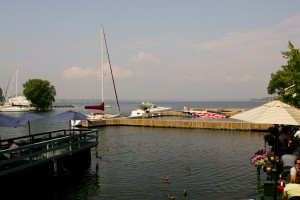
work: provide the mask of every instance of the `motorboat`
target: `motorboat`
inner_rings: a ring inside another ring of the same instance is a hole
[[[142,102],[138,107],[138,109],[132,111],[130,116],[127,117],[132,118],[139,118],[143,116],[143,114],[148,113],[155,113],[160,112],[167,111],[171,110],[171,107],[161,106],[157,106],[157,105],[150,102]]]

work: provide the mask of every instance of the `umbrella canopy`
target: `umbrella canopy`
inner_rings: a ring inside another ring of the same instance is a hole
[[[46,116],[40,115],[30,112],[26,112],[19,116],[17,118],[19,122],[29,121],[36,120],[44,118],[46,118]]]
[[[295,125],[300,125],[300,109],[298,109],[282,102],[278,100],[273,100],[275,101],[270,102],[244,112],[230,117],[231,119],[235,119],[258,124],[274,124]]]
[[[52,116],[52,118],[56,119],[71,120],[88,120],[87,116],[85,116],[85,115],[78,112],[72,111],[68,111]]]
[[[70,111],[72,110],[68,111],[52,116],[52,118],[56,119],[69,120],[69,124],[70,130],[72,126],[71,123],[72,120],[85,120],[89,121],[89,120],[86,115],[82,114],[78,112],[72,111]]]
[[[0,114],[0,127],[22,127],[25,125],[18,124],[18,119],[15,117],[8,115]]]
[[[27,121],[28,123],[29,135],[31,135],[30,125],[30,121],[35,120],[46,118],[46,116],[40,115],[30,112],[25,112],[27,113],[24,113],[18,117],[17,116],[17,121],[20,122],[25,122]]]

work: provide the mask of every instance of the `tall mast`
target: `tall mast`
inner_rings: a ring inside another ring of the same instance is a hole
[[[110,59],[109,54],[107,43],[104,31],[104,28],[103,31],[103,35],[105,43],[107,55],[108,56],[108,60],[110,68],[111,75],[113,83],[115,95],[118,107],[119,113],[120,115],[120,107],[117,94],[116,89],[115,83],[112,70]]]
[[[101,61],[102,59],[101,63],[102,69],[101,68],[102,78],[101,76],[102,82],[102,102],[104,102],[104,41],[103,43],[104,35],[104,29],[102,25],[101,27]]]
[[[18,93],[18,89],[17,91],[18,83],[18,69],[17,67],[16,74],[16,78],[15,82],[16,88],[15,94],[17,97]]]

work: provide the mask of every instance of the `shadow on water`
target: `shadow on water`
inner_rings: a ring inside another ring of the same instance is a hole
[[[7,177],[1,180],[0,185],[0,192],[1,196],[5,196],[11,199],[27,199],[60,200],[88,199],[88,194],[92,192],[97,192],[99,188],[99,179],[97,170],[99,166],[95,166],[96,171],[91,171],[90,167],[82,167],[74,169],[71,171],[65,171],[65,174],[55,177],[51,174],[45,173],[45,169],[42,171],[38,171],[36,170],[25,173],[21,175]],[[47,171],[49,172],[49,168]]]

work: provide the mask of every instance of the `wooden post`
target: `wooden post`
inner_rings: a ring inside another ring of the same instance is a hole
[[[54,160],[54,164],[53,162],[54,166],[53,164],[54,169],[53,167],[54,177],[57,177],[57,160]]]

